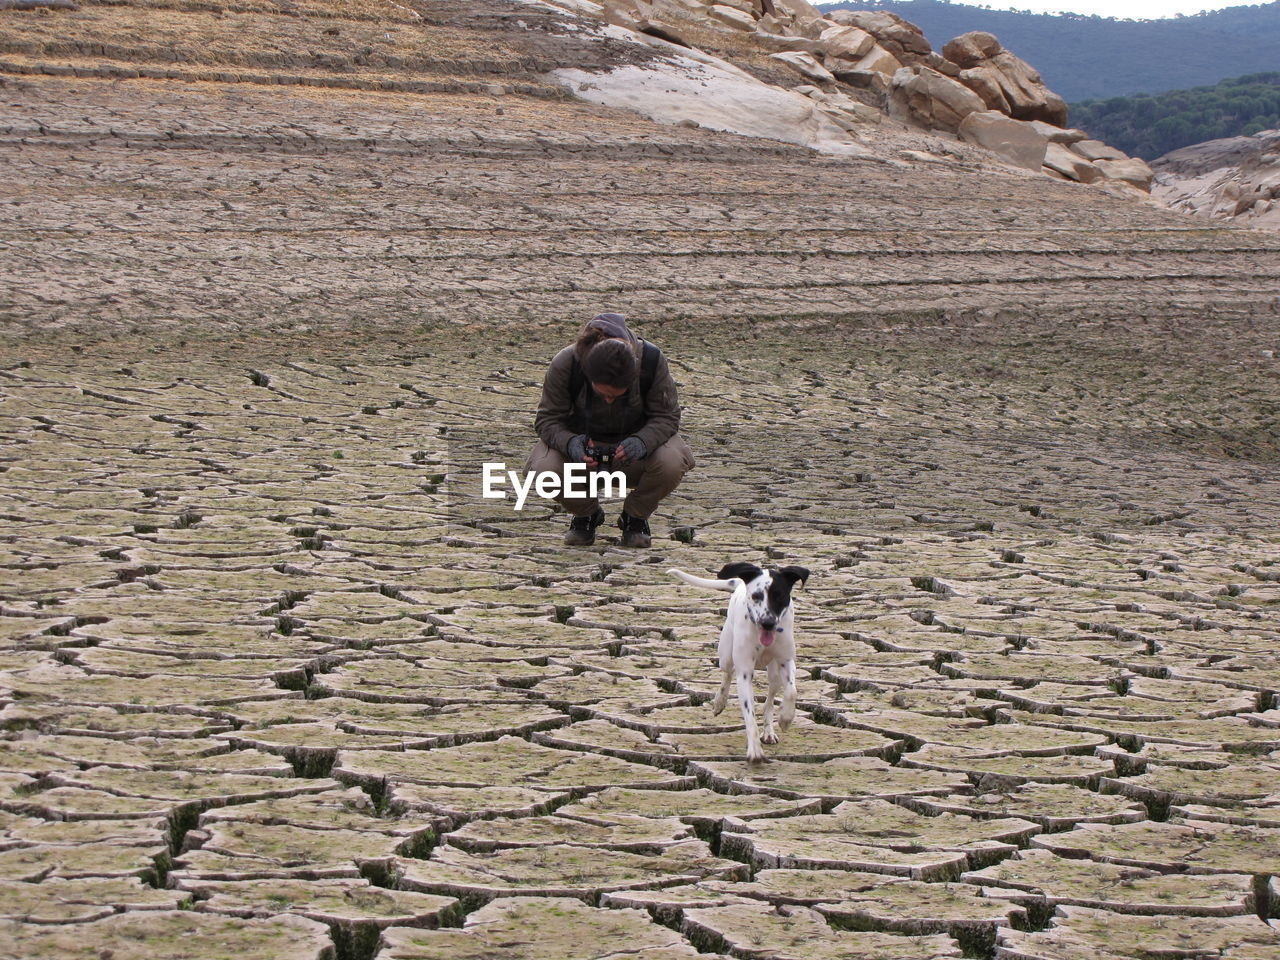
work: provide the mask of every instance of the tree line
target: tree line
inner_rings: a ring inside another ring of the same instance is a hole
[[[1151,160],[1178,148],[1210,140],[1256,133],[1263,130],[1280,128],[1280,72],[1253,74],[1222,81],[1213,85],[1152,95],[1143,94],[1086,101],[1070,105],[1070,124],[1130,154]]]

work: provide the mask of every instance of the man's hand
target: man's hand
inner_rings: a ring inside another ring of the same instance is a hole
[[[570,462],[585,462],[590,466],[594,466],[594,461],[586,460],[586,451],[588,443],[588,438],[584,435],[578,435],[569,440],[566,447],[566,459]]]
[[[646,445],[637,437],[633,436],[625,439],[619,444],[615,451],[615,463],[628,463],[643,460],[648,454]]]

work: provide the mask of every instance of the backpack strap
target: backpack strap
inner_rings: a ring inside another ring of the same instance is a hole
[[[656,345],[646,340],[642,340],[643,348],[640,371],[640,383],[642,395],[646,396],[651,389],[655,379],[658,362],[662,356],[661,351]]]

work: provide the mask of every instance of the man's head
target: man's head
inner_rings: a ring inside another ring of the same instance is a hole
[[[630,342],[621,339],[610,338],[601,340],[590,347],[581,361],[584,375],[596,393],[609,404],[626,394],[637,375],[638,363]]]

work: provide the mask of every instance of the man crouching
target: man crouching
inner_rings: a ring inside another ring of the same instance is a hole
[[[562,473],[566,462],[584,462],[588,468],[624,472],[628,488],[619,522],[623,547],[648,547],[652,543],[648,520],[660,501],[675,489],[694,462],[692,451],[678,434],[680,414],[676,388],[665,358],[657,347],[632,335],[622,315],[604,312],[587,322],[575,343],[557,352],[547,371],[533,429],[540,437],[526,463],[525,471]],[[596,497],[567,497],[562,494],[555,499],[573,516],[564,543],[570,546],[590,546],[605,516]]]

